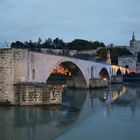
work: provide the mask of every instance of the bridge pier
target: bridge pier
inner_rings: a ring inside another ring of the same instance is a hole
[[[103,88],[108,86],[108,80],[106,79],[93,78],[91,79],[90,80],[89,88]]]
[[[119,84],[123,83],[123,75],[112,75],[111,78],[111,83],[114,84]]]
[[[53,86],[54,87],[49,87],[48,85],[40,83],[19,83],[14,85],[15,89],[15,105],[57,105],[62,104],[62,93],[63,89],[57,86],[57,88]]]

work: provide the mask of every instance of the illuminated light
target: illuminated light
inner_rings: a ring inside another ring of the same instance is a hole
[[[62,88],[67,88],[69,86],[66,84],[61,85]]]
[[[108,97],[104,96],[104,100],[105,99]]]
[[[107,78],[103,78],[103,80],[107,80]]]
[[[103,98],[106,99],[107,99],[107,94],[105,93]]]
[[[66,76],[69,75],[70,72],[67,68],[63,67],[55,67],[52,72],[52,74],[61,74]]]

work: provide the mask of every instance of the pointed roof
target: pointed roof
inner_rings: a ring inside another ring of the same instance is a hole
[[[132,36],[132,40],[136,40],[135,37],[135,33],[133,32]]]

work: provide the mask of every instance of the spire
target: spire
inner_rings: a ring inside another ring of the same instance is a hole
[[[132,40],[135,40],[135,33],[133,31]]]
[[[135,38],[135,33],[133,31],[132,38],[129,43],[130,46],[132,47],[136,47],[137,45],[137,40]]]

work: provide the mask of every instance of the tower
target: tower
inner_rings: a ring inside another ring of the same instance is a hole
[[[129,42],[130,47],[136,47],[137,40],[135,38],[135,33],[133,31],[132,36],[132,38]]]
[[[132,40],[135,40],[135,33],[133,32],[132,36]]]

